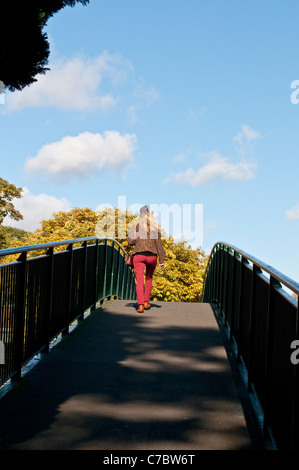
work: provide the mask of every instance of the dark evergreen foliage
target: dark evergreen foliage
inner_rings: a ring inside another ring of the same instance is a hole
[[[57,12],[66,6],[75,6],[76,3],[87,4],[90,0],[29,0],[20,2],[14,0],[10,0],[1,3],[0,54],[0,79],[4,84],[6,89],[11,91],[20,90],[36,81],[36,75],[42,73],[46,73],[49,56],[49,46],[47,34],[43,30],[47,20]]]

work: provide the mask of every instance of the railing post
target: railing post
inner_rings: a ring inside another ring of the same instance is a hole
[[[220,272],[220,252],[218,244],[215,248],[214,254],[213,257],[215,257],[215,261],[214,276],[215,277],[214,282],[213,297],[217,302],[217,307],[219,307],[219,292]]]
[[[220,250],[219,245],[217,245],[215,251],[214,255],[215,257],[215,282],[214,297],[217,302],[217,307],[220,307],[220,273],[220,260],[221,254]]]
[[[51,328],[52,324],[51,317],[52,313],[53,293],[53,285],[54,263],[54,248],[50,247],[48,250],[47,254],[49,258],[49,283],[48,287],[49,293],[48,305],[47,320],[46,342],[46,346],[44,352],[46,353],[50,352],[49,351],[51,336]]]
[[[97,300],[98,300],[97,296],[98,282],[99,261],[98,262],[99,250],[99,241],[100,240],[96,239],[96,251],[95,258],[96,256],[95,271],[95,275],[94,294],[94,304],[92,308],[93,310],[96,309]]]
[[[224,323],[227,327],[228,323],[227,319],[228,317],[228,303],[229,301],[228,296],[229,276],[229,258],[230,254],[229,253],[229,249],[225,249],[227,250],[224,250],[224,261],[223,270],[224,268],[223,277],[223,305]]]
[[[15,332],[16,332],[15,336],[16,340],[15,346],[16,368],[15,372],[11,378],[13,382],[21,379],[21,371],[23,359],[24,335],[25,314],[26,298],[26,289],[27,267],[27,252],[23,252],[18,259],[20,263],[20,272],[18,278],[18,286],[16,304],[17,308],[16,309]]]
[[[121,298],[125,298],[126,294],[125,287],[128,281],[128,279],[131,268],[125,264],[123,280],[122,278]]]
[[[133,286],[132,275],[132,271],[131,273],[129,283],[128,289],[127,293],[128,291],[128,298],[131,299],[132,299],[133,295]]]
[[[82,313],[78,319],[81,320],[85,319],[84,318],[84,316],[86,297],[86,288],[87,268],[87,241],[85,240],[82,245],[84,249],[84,258],[83,277],[83,288],[82,299],[82,303],[81,310],[82,308]]]
[[[118,255],[117,258],[117,275],[116,290],[116,294],[118,298],[119,296],[119,274],[120,258],[120,246],[118,245],[116,250],[117,250]]]
[[[219,289],[218,300],[221,312],[222,315],[223,303],[223,247],[222,243],[219,247],[220,256],[219,267]]]
[[[107,275],[107,239],[105,239],[104,244],[104,271],[103,288],[103,300],[104,302],[106,297],[106,293]]]
[[[217,281],[218,279],[218,257],[217,253],[218,253],[217,247],[216,246],[212,254],[211,263],[209,267],[209,272],[212,271],[212,275],[213,277],[212,281],[210,280],[210,284],[212,283],[212,287],[209,288],[211,297],[210,296],[209,301],[213,301],[217,300],[217,302],[218,302],[218,298],[216,290],[216,285],[218,285]],[[210,279],[211,279],[211,275],[210,274]],[[217,308],[218,306],[218,304],[217,303]]]
[[[204,301],[212,301],[214,298],[214,284],[215,270],[214,266],[212,269],[212,264],[211,262],[207,268],[207,272],[204,287],[203,297]]]
[[[231,322],[229,330],[229,338],[231,342],[233,339],[233,328],[234,324],[235,308],[234,301],[235,297],[236,285],[235,287],[236,279],[236,253],[233,249],[232,262],[233,265],[232,270],[232,281],[231,279],[232,285],[231,304],[231,318],[230,322]]]
[[[73,269],[73,246],[72,242],[69,246],[68,244],[67,250],[69,253],[69,281],[68,296],[68,300],[66,316],[66,322],[65,329],[63,334],[67,335],[69,332],[69,328],[71,316],[72,300],[72,289]]]
[[[252,276],[251,298],[250,302],[249,323],[249,340],[248,363],[248,381],[247,388],[248,386],[248,391],[252,391],[252,385],[251,385],[254,363],[254,361],[252,357],[255,344],[255,335],[256,321],[255,310],[256,294],[256,290],[257,276],[263,271],[253,263]]]
[[[268,303],[267,318],[267,326],[266,347],[265,370],[265,396],[263,434],[266,439],[268,436],[268,428],[270,420],[271,413],[270,404],[272,375],[273,373],[273,351],[274,343],[273,339],[274,327],[274,300],[275,286],[281,284],[270,274],[269,291]]]
[[[114,252],[114,242],[113,240],[111,247],[112,248],[111,253],[111,268],[110,285],[110,298],[114,297],[113,296],[113,292],[114,276],[114,258],[115,260]]]
[[[238,309],[237,318],[237,324],[236,328],[237,334],[237,358],[239,362],[241,360],[240,349],[240,319],[242,312],[242,302],[244,287],[244,278],[245,264],[248,264],[248,260],[243,256],[241,256],[240,277],[240,286],[239,293],[238,306],[237,311]]]

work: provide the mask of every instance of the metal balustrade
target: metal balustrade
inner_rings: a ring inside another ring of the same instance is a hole
[[[214,245],[208,261],[204,284],[203,301],[216,304],[217,310],[221,315],[240,364],[245,372],[245,379],[248,389],[259,405],[261,425],[266,438],[270,437],[278,449],[297,449],[299,445],[299,413],[298,408],[299,400],[298,365],[291,360],[293,341],[299,339],[298,324],[298,304],[299,284],[290,279],[271,267],[233,246],[219,241]]]
[[[41,352],[48,352],[51,341],[60,334],[68,334],[71,323],[84,318],[84,312],[97,306],[109,298],[136,299],[135,278],[133,269],[125,264],[126,252],[118,242],[110,238],[89,237],[30,246],[0,250],[0,257],[17,255],[18,260],[0,265],[0,336],[1,352],[5,359],[0,366],[0,386],[9,379],[18,380],[21,376],[21,370],[34,356]],[[37,256],[29,257],[28,252],[34,252]]]
[[[298,379],[299,357],[299,341],[297,361],[291,361],[293,340],[299,340],[299,316],[298,305],[299,284],[257,259],[235,247],[218,241],[211,251],[204,280],[203,301],[215,305],[229,334],[229,338],[243,371],[249,392],[259,405],[259,419],[265,438],[271,438],[278,449],[296,450],[299,445],[299,383]],[[21,377],[21,369],[39,352],[48,352],[52,340],[60,334],[67,334],[72,323],[83,318],[86,310],[95,308],[105,300],[114,297],[136,301],[136,294],[134,270],[125,264],[125,251],[117,241],[110,238],[89,237],[78,239],[0,250],[0,258],[11,255],[17,255],[16,261],[0,264],[0,386],[10,379],[17,380]],[[34,257],[29,257],[29,252],[34,253]]]

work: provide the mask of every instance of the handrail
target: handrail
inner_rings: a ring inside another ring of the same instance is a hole
[[[136,300],[136,291],[134,270],[125,263],[126,250],[118,241],[110,237],[93,236],[11,248],[0,250],[0,256],[19,255],[16,261],[10,261],[0,265],[0,340],[5,346],[5,364],[0,364],[0,386],[10,378],[16,380],[20,379],[22,367],[41,351],[48,352],[52,340],[61,334],[67,334],[72,323],[77,320],[83,320],[86,311],[93,310],[108,299],[115,298]],[[31,257],[27,256],[28,252],[41,250],[41,254]],[[55,247],[66,245],[66,249],[53,251]]]
[[[127,253],[123,246],[115,239],[108,237],[92,236],[94,237],[88,237],[73,239],[65,240],[54,242],[50,242],[42,244],[30,245],[4,249],[0,250],[0,256],[5,256],[32,251],[39,249],[41,250],[43,249],[65,245],[84,242],[84,241],[99,240],[108,240],[118,244],[122,250],[127,256]]]
[[[267,264],[233,245],[227,243],[222,241],[220,241],[215,243],[211,251],[208,259],[207,268],[208,269],[209,264],[212,257],[215,249],[220,245],[227,247],[254,264],[259,268],[266,272],[270,275],[274,277],[279,282],[283,284],[295,293],[299,295],[299,283],[295,281],[270,265]]]
[[[299,365],[297,346],[299,335],[299,305],[297,297],[299,293],[299,284],[269,265],[230,244],[218,242],[213,245],[208,261],[204,279],[203,302],[210,302],[218,319],[222,322],[242,371],[242,376],[246,384],[252,400],[256,405],[256,415],[265,438],[270,439],[276,448],[283,450],[296,450],[299,444],[299,410],[297,403],[299,392],[299,382],[297,369]],[[291,296],[288,292],[287,288],[296,295]]]

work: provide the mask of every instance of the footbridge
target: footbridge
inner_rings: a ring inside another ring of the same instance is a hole
[[[137,312],[134,270],[125,263],[126,252],[115,239],[89,237],[79,239],[1,250],[0,283],[0,450],[212,450],[297,449],[299,444],[298,381],[299,354],[298,309],[299,285],[259,260],[224,242],[215,243],[210,255],[205,276],[202,303],[152,302],[150,309],[141,314]]]

